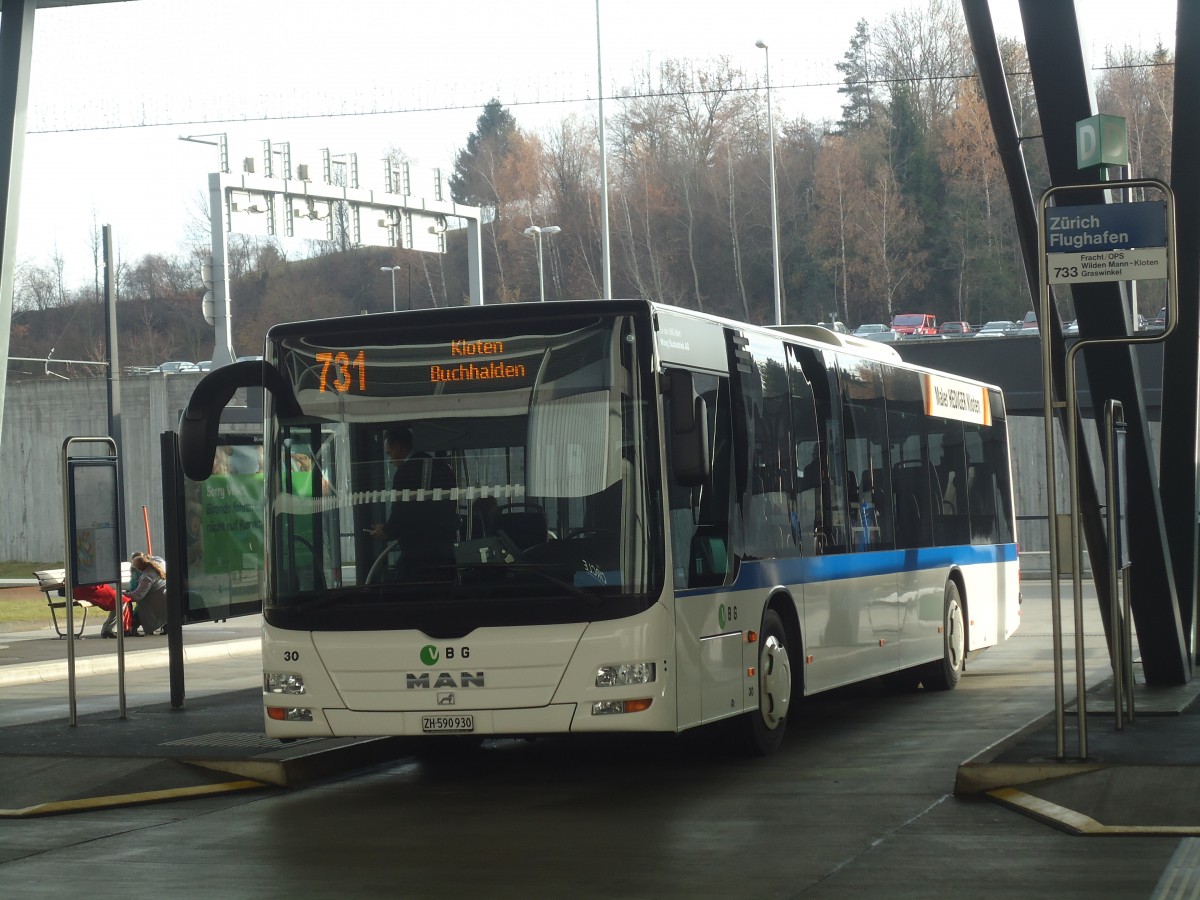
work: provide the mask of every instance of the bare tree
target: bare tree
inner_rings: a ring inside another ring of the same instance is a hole
[[[891,13],[872,34],[880,78],[892,84],[903,84],[911,90],[914,103],[927,131],[932,134],[938,133],[943,122],[952,112],[957,91],[957,79],[972,70],[971,52],[960,5],[956,0],[926,0],[923,7],[913,6]]]

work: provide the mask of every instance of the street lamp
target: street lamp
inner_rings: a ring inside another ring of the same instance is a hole
[[[557,226],[530,226],[524,230],[524,234],[535,238],[537,242],[537,248],[539,277],[540,301],[544,302],[545,298],[543,268],[542,241],[542,235],[551,235],[559,233],[562,230]]]
[[[761,39],[756,41],[755,46],[764,50],[766,66],[767,118],[769,138],[769,156],[772,246],[775,324],[783,325],[783,318],[778,230],[778,217],[773,125],[772,118],[771,91],[769,60],[769,49],[767,43]]]
[[[390,272],[391,274],[392,297],[393,303],[393,312],[397,311],[396,286],[395,273],[402,268],[399,266],[385,266],[380,268],[380,272]]]

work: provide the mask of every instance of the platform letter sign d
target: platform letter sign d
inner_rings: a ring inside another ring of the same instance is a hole
[[[1125,118],[1101,114],[1076,122],[1077,168],[1082,170],[1100,165],[1123,166],[1128,164],[1128,138]]]

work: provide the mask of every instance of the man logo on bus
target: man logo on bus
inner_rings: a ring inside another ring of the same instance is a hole
[[[432,645],[425,645],[420,652],[420,658],[422,663],[428,666],[436,665],[440,659],[440,654],[437,648]]]

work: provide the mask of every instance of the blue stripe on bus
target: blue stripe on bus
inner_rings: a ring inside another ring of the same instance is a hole
[[[743,590],[763,589],[782,584],[799,584],[813,582],[824,582],[966,565],[1013,562],[1017,559],[1017,544],[997,545],[963,545],[854,553],[811,557],[745,561],[741,564],[736,581],[732,585],[680,590],[676,594],[692,596]]]

